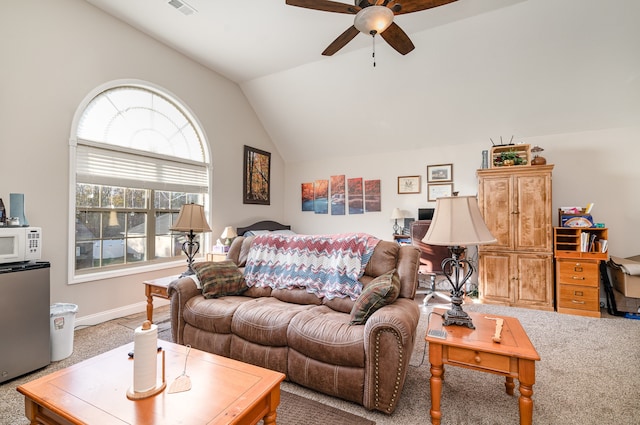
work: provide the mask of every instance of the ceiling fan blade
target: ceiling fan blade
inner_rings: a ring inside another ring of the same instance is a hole
[[[395,6],[389,6],[394,10],[396,15],[398,15],[420,11],[444,5],[457,1],[458,0],[398,0],[392,2],[401,6],[400,10],[396,11],[392,8]]]
[[[354,27],[356,26],[351,26],[333,41],[321,54],[329,57],[338,51],[351,41],[360,32]]]
[[[412,42],[409,38],[407,34],[394,22],[384,31],[380,35],[388,44],[401,54],[405,55],[413,50],[415,47]]]
[[[355,14],[362,8],[352,4],[348,4],[327,0],[286,0],[286,4],[288,5],[317,10],[330,12],[350,14]]]

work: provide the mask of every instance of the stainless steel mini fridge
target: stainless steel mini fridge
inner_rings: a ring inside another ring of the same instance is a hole
[[[46,262],[27,262],[29,263],[0,264],[0,383],[48,365],[51,357],[50,346],[50,264]]]

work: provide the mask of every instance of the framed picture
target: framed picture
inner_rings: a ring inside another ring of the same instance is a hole
[[[255,204],[270,205],[270,165],[271,153],[254,148],[244,145],[244,152],[243,189],[243,204]]]
[[[447,183],[445,184],[428,184],[428,201],[435,201],[441,197],[451,197],[453,193],[453,183]]]
[[[420,176],[398,176],[398,185],[397,194],[407,194],[420,193],[421,189],[420,184],[421,186],[421,180]]]
[[[442,164],[438,165],[427,165],[427,183],[436,183],[453,182],[453,164]]]

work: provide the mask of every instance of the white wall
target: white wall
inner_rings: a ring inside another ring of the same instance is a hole
[[[0,15],[0,51],[3,55],[0,76],[0,196],[8,208],[9,193],[24,193],[29,223],[43,228],[43,259],[51,261],[51,302],[71,302],[79,305],[78,320],[97,321],[109,316],[117,316],[134,309],[141,310],[144,301],[143,280],[182,272],[185,262],[171,269],[121,278],[71,285],[67,285],[69,178],[69,141],[72,118],[79,104],[89,92],[108,81],[123,79],[145,80],[166,89],[187,104],[200,122],[211,146],[211,157],[214,165],[212,209],[209,219],[215,241],[226,225],[246,225],[260,218],[281,219],[283,214],[283,194],[284,163],[238,86],[83,1],[75,0],[40,1],[24,0],[5,7]],[[242,205],[242,157],[244,144],[272,152],[271,206]]]
[[[461,195],[477,195],[476,170],[481,167],[481,150],[490,149],[490,142],[472,142],[446,147],[446,142],[438,148],[370,155],[322,161],[309,161],[287,164],[285,191],[285,220],[293,225],[293,229],[302,233],[328,233],[358,231],[368,232],[382,239],[391,239],[393,222],[390,218],[393,208],[398,207],[417,219],[417,208],[435,206],[435,202],[427,202],[426,181],[426,165],[453,163],[454,190]],[[640,185],[640,170],[636,160],[640,157],[640,127],[567,134],[541,136],[516,141],[542,146],[547,163],[555,165],[553,175],[553,194],[554,224],[558,224],[555,212],[561,206],[585,205],[590,202],[595,203],[592,213],[595,221],[604,223],[609,228],[610,254],[623,257],[640,254],[640,232],[636,221],[640,211],[639,183]],[[367,179],[381,179],[382,212],[335,216],[301,211],[301,184],[339,174]],[[422,189],[420,194],[397,194],[397,176],[422,175]]]

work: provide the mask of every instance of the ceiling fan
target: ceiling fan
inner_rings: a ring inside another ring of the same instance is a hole
[[[356,0],[354,5],[327,0],[285,0],[288,5],[323,11],[356,15],[354,19],[354,24],[339,36],[323,51],[322,55],[331,56],[345,46],[360,32],[374,36],[378,34],[392,47],[404,56],[412,51],[415,47],[407,35],[393,20],[394,16],[429,9],[451,3],[458,0]]]

